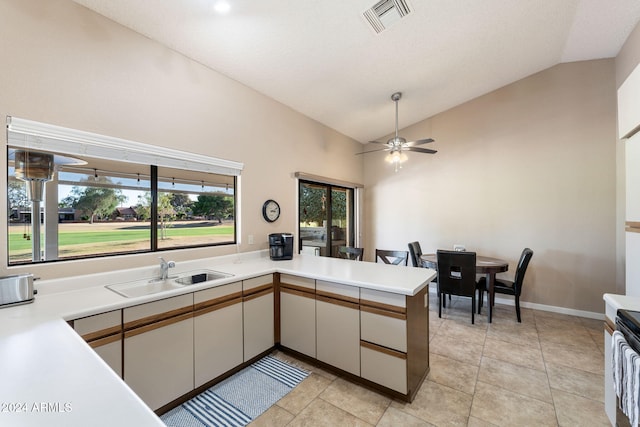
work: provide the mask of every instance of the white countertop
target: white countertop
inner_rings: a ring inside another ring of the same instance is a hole
[[[640,311],[640,297],[623,295],[615,294],[604,294],[603,296],[606,306],[606,317],[611,321],[615,323],[615,321],[618,309],[625,309],[629,310]]]
[[[137,298],[127,298],[103,287],[106,285],[154,277],[159,269],[155,267],[36,282],[38,293],[34,303],[0,309],[0,421],[0,425],[23,426],[112,426],[116,425],[165,426],[162,422],[64,321],[211,287],[212,283],[204,283]],[[302,255],[288,261],[272,261],[262,252],[242,254],[198,260],[178,265],[169,272],[173,275],[201,268],[208,268],[233,274],[230,278],[215,281],[219,285],[265,274],[279,272],[411,296],[423,289],[436,276],[434,270]]]

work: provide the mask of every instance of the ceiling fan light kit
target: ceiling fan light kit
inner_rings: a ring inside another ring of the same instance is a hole
[[[386,148],[362,152],[356,154],[363,154],[380,151],[388,151],[389,153],[384,160],[394,165],[395,172],[402,168],[401,164],[408,160],[407,151],[411,151],[430,154],[434,154],[438,151],[419,147],[416,146],[419,145],[434,142],[433,138],[428,138],[412,141],[408,141],[398,135],[398,102],[402,96],[402,92],[396,92],[391,95],[391,100],[395,102],[395,136],[391,138],[385,143],[377,141],[369,141],[370,143],[385,144]]]

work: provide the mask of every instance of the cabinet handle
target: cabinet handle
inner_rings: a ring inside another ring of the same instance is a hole
[[[113,335],[104,337],[90,341],[87,343],[94,349],[114,342],[120,341],[122,338],[122,333],[120,333]]]
[[[274,288],[270,287],[267,289],[261,290],[261,291],[249,294],[243,297],[243,301],[249,301],[269,294],[273,293],[273,289]]]
[[[374,351],[405,360],[407,359],[406,353],[401,352],[385,347],[381,346],[365,341],[360,340],[361,347],[367,348]]]
[[[296,289],[287,287],[281,287],[280,292],[283,293],[287,293],[293,295],[304,297],[312,299],[315,299],[315,292],[310,292],[308,289],[304,288],[305,290]]]
[[[322,295],[316,295],[316,300],[330,304],[336,305],[352,309],[357,310],[359,309],[359,305],[355,303],[339,299],[330,298]]]
[[[129,330],[125,331],[124,336],[126,338],[132,337],[136,335],[144,333],[170,325],[176,323],[186,320],[193,317],[193,312],[190,312],[166,319]]]
[[[200,316],[211,312],[215,311],[237,304],[242,303],[242,299],[243,298],[239,297],[234,299],[223,301],[216,304],[211,305],[207,305],[198,309],[194,313],[194,317]]]
[[[360,305],[360,310],[366,312],[373,314],[402,320],[406,320],[406,314],[372,307],[363,305]]]
[[[96,331],[85,334],[80,336],[87,342],[97,340],[111,335],[120,333],[122,330],[121,324],[120,325],[114,326]]]

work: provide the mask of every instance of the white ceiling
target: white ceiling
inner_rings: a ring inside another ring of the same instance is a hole
[[[362,14],[378,0],[228,0],[232,9],[224,16],[213,12],[213,0],[73,0],[78,3],[169,47],[306,115],[361,142],[379,138],[394,131],[394,105],[389,96],[396,91],[404,92],[399,107],[400,129],[461,103],[562,62],[615,57],[628,36],[640,19],[640,0],[407,0],[413,12],[379,34],[374,33]]]

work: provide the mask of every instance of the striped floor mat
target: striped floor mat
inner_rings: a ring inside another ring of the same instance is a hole
[[[308,376],[307,372],[271,356],[266,356],[248,367],[212,387],[199,395],[161,416],[162,421],[169,427],[190,427],[245,426],[275,403]]]

